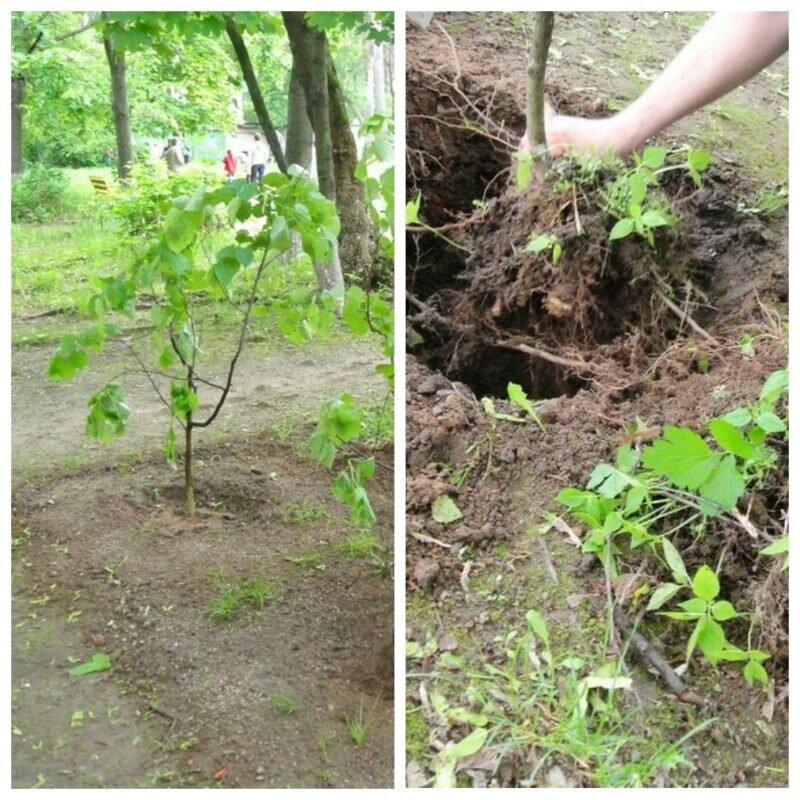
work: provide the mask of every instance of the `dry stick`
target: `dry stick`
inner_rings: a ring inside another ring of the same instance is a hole
[[[584,372],[596,373],[596,369],[586,362],[568,359],[528,345],[523,343],[517,343],[509,341],[495,341],[495,346],[519,351],[542,359],[558,365]]]
[[[616,606],[614,610],[614,619],[618,628],[626,633],[629,637],[629,641],[642,660],[657,671],[672,692],[680,701],[693,704],[702,708],[706,703],[701,697],[683,682],[681,678],[647,640],[644,636],[635,629],[636,625],[624,612],[620,607]]]
[[[693,319],[689,314],[685,312],[668,298],[660,289],[656,287],[655,292],[665,305],[685,323],[689,325],[695,332],[714,346],[719,346],[719,342],[697,323]],[[656,269],[651,266],[650,271],[659,282],[663,282],[663,278],[659,274]]]

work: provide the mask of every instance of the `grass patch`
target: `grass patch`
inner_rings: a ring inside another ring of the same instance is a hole
[[[215,570],[210,575],[212,581],[218,590],[218,595],[211,601],[209,613],[213,619],[228,621],[244,609],[260,611],[266,603],[280,599],[280,594],[272,583],[262,578],[249,579],[240,583],[234,582],[225,577],[220,570]]]

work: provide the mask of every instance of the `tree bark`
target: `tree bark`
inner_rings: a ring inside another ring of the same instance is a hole
[[[527,73],[527,127],[529,144],[532,154],[546,145],[546,140],[544,120],[544,80],[548,54],[554,22],[554,12],[535,12],[535,32],[529,46]]]
[[[130,117],[127,96],[126,69],[124,53],[117,53],[112,40],[108,34],[104,34],[103,41],[111,75],[112,108],[115,128],[117,148],[117,169],[120,180],[124,181],[130,173],[134,159],[134,155],[130,127]]]
[[[12,98],[11,121],[11,144],[12,152],[11,165],[12,175],[22,174],[24,168],[23,157],[23,108],[25,96],[26,82],[24,75],[12,76]]]
[[[305,96],[297,67],[293,59],[291,72],[288,108],[288,118],[286,142],[286,159],[288,164],[298,164],[304,168],[309,168],[312,160],[314,141],[313,129],[306,107]]]
[[[334,62],[326,45],[327,81],[336,188],[336,200],[341,223],[339,239],[341,260],[345,271],[363,277],[369,273],[372,261],[371,255],[372,227],[367,208],[366,190],[362,182],[354,176],[358,163],[358,154],[356,141],[351,130],[344,97],[336,72]]]
[[[233,47],[252,101],[257,116],[271,151],[280,171],[285,174],[287,170],[287,165],[280,142],[279,138],[271,120],[262,94],[244,41],[232,17],[224,15],[226,31]]]
[[[319,188],[323,195],[336,203],[341,218],[341,209],[337,201],[337,192],[331,131],[331,120],[328,87],[327,56],[327,40],[324,32],[318,31],[307,25],[304,12],[282,12],[283,21],[286,28],[294,63],[297,67],[298,76],[304,91],[307,113],[314,131],[314,140]],[[337,248],[335,247],[331,264],[315,264],[318,285],[322,291],[342,291],[344,287],[343,275]]]

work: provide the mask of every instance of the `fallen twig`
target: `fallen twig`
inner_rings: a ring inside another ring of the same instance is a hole
[[[614,610],[614,620],[618,628],[628,636],[629,643],[644,662],[655,670],[663,679],[669,688],[680,701],[703,707],[706,703],[700,696],[684,683],[682,679],[660,654],[636,628],[635,624],[620,607],[616,606]]]
[[[447,549],[452,549],[453,544],[443,542],[428,535],[415,532],[409,532],[411,536],[421,542],[438,546]]]

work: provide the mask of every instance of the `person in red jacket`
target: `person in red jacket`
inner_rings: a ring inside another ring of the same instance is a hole
[[[228,180],[234,179],[237,167],[237,162],[235,157],[230,149],[228,149],[224,158],[223,159],[223,165]]]

